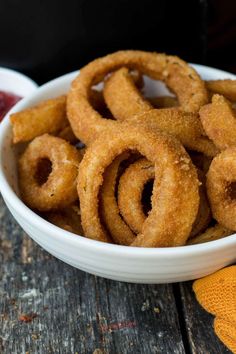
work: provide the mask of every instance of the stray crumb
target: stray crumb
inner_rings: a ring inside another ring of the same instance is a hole
[[[0,316],[1,319],[6,320],[8,319],[8,314],[6,313],[1,313]]]
[[[189,165],[185,164],[184,164],[179,168],[186,171],[188,171],[190,169]]]
[[[149,309],[150,305],[148,298],[143,304],[141,308],[141,311],[145,311]]]
[[[89,323],[87,323],[86,328],[87,326],[87,331],[91,333],[93,330],[92,325]]]
[[[16,303],[16,299],[13,298],[9,299],[10,306],[11,305],[15,305]]]
[[[19,317],[19,321],[27,323],[31,322],[31,321],[35,318],[39,316],[35,313],[32,313],[28,314],[21,314]]]
[[[160,313],[160,309],[158,307],[154,307],[154,309],[153,309],[155,313]]]
[[[164,77],[168,77],[169,74],[167,70],[164,70],[162,73]]]
[[[39,337],[39,334],[32,334],[31,336],[33,340],[35,340],[39,339],[40,335]]]
[[[104,354],[102,350],[98,348],[94,350],[93,354]]]
[[[186,157],[182,157],[181,155],[180,160],[181,161],[182,161],[186,163],[189,163],[190,161],[190,159]]]
[[[0,240],[1,248],[5,251],[6,251],[12,248],[12,244],[11,241],[7,240]]]

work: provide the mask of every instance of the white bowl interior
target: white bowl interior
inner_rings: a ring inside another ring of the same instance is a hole
[[[2,194],[9,208],[17,220],[28,233],[34,239],[51,253],[70,264],[86,271],[113,279],[146,283],[151,283],[177,281],[192,279],[209,273],[235,260],[235,256],[231,255],[233,246],[236,251],[236,234],[223,239],[210,242],[206,244],[163,249],[159,248],[151,249],[120,246],[107,244],[71,234],[43,220],[23,204],[17,197],[18,192],[17,183],[17,156],[22,148],[12,146],[12,133],[9,121],[9,114],[31,106],[45,99],[51,98],[66,93],[69,89],[71,82],[78,72],[73,72],[45,84],[29,97],[24,99],[14,106],[4,120],[0,127],[0,186]],[[204,79],[221,79],[228,78],[235,79],[234,75],[220,70],[199,65],[193,65]],[[145,77],[145,93],[149,95],[160,94],[166,94],[165,87]],[[220,256],[222,249],[226,253],[222,259],[218,258],[218,263],[214,265],[214,258],[209,260],[209,264],[204,269],[204,262],[216,254]],[[185,265],[187,259],[190,259],[191,266],[187,271]],[[165,274],[172,269],[173,275]],[[196,268],[195,259],[200,263]],[[99,262],[104,264],[99,270]],[[28,224],[25,222],[27,213]],[[117,267],[118,261],[122,262]],[[180,265],[177,267],[175,261]]]

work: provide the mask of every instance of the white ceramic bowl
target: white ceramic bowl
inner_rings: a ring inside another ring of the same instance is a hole
[[[183,281],[193,279],[204,276],[236,261],[236,234],[223,239],[199,245],[171,248],[138,248],[113,245],[88,239],[63,230],[49,223],[30,210],[18,197],[15,151],[11,144],[12,134],[9,119],[6,117],[0,128],[0,186],[3,197],[12,214],[28,235],[50,253],[65,262],[84,271],[104,277],[116,280],[140,283],[163,283]],[[21,101],[11,110],[16,112],[47,98],[53,97],[66,92],[69,88],[71,80],[75,77],[76,73],[71,73],[45,84],[29,97]],[[204,79],[236,78],[234,75],[216,69],[195,65],[195,67]],[[153,90],[153,82],[148,82],[149,89]]]
[[[0,90],[7,91],[15,94],[22,97],[25,97],[32,93],[38,86],[33,80],[19,72],[9,69],[0,67]]]

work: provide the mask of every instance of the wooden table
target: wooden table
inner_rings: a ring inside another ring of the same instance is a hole
[[[213,327],[213,317],[203,310],[196,301],[192,291],[191,282],[179,284],[149,285],[123,283],[104,279],[82,272],[58,260],[50,255],[29,238],[16,223],[0,198],[0,353],[13,354],[30,353],[45,354],[49,353],[110,354],[189,353],[208,354],[230,353],[214,334]]]

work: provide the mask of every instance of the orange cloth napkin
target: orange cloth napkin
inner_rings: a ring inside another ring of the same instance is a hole
[[[193,283],[193,289],[197,299],[204,309],[215,316],[214,323],[214,328],[215,332],[222,342],[234,353],[236,353],[236,265],[219,270],[215,273],[198,280]]]

